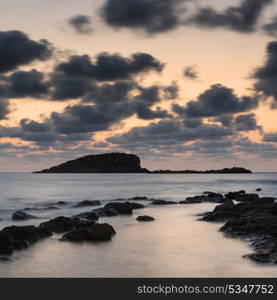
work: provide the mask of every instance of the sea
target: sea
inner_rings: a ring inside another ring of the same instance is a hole
[[[183,205],[153,206],[150,201],[139,201],[145,205],[145,209],[135,210],[133,216],[120,216],[100,218],[99,222],[112,224],[117,233],[111,241],[98,243],[75,243],[58,241],[61,235],[56,235],[38,242],[26,250],[14,252],[10,261],[0,261],[0,278],[33,277],[106,278],[155,277],[277,277],[277,265],[259,264],[242,257],[252,251],[247,240],[227,237],[218,230],[223,224],[199,221],[199,214],[213,209],[215,204],[208,203]],[[97,208],[72,208],[76,204],[84,200],[100,200],[103,205],[116,199],[127,199],[138,196],[146,196],[150,198],[179,201],[206,191],[224,193],[243,189],[254,194],[257,188],[262,188],[261,196],[277,196],[277,173],[229,174],[75,174],[1,174],[0,176],[0,229],[10,225],[36,225],[58,216],[70,216]],[[38,218],[34,220],[16,222],[11,220],[12,213],[25,208],[41,208],[41,210],[27,211]],[[155,218],[154,222],[141,223],[136,221],[137,215],[148,215]],[[55,205],[60,201],[66,201],[67,205],[60,205],[58,210],[43,210],[44,207]]]

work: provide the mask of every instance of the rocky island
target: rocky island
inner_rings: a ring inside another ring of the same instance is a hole
[[[132,154],[120,153],[105,153],[107,154],[91,155],[82,157],[74,160],[68,161],[57,166],[54,166],[48,169],[46,169],[33,173],[136,173],[159,174],[218,174],[223,173],[227,174],[229,173],[233,174],[238,173],[252,173],[252,171],[239,167],[227,168],[216,170],[197,171],[193,170],[183,170],[179,171],[169,170],[164,170],[150,171],[146,168],[142,168],[140,162],[140,158],[136,155]]]

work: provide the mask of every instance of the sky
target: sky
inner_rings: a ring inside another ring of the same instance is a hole
[[[112,152],[134,153],[141,157],[143,167],[154,169],[205,169],[241,166],[256,171],[277,171],[277,0],[271,0],[39,0],[1,0],[0,8],[0,172],[29,172],[46,168],[85,155]]]

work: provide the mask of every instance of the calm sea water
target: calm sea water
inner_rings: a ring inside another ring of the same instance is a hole
[[[260,265],[243,258],[241,256],[252,251],[245,240],[225,238],[218,230],[221,224],[202,222],[197,220],[197,214],[214,209],[214,204],[203,204],[154,207],[144,201],[147,208],[135,211],[134,216],[119,216],[111,218],[102,218],[99,222],[108,222],[116,229],[117,234],[111,242],[75,244],[59,241],[59,234],[37,243],[25,251],[15,252],[10,262],[0,262],[0,277],[277,277],[277,265]],[[16,223],[11,221],[11,215],[14,211],[28,207],[42,207],[66,200],[70,204],[59,210],[32,211],[40,219],[17,223],[21,225],[36,224],[60,215],[69,216],[89,210],[89,208],[76,209],[71,206],[83,200],[101,200],[103,204],[113,199],[140,196],[180,201],[191,195],[195,195],[205,191],[226,192],[244,189],[248,192],[255,192],[256,188],[262,188],[261,196],[277,196],[277,173],[259,173],[261,174],[217,175],[210,174],[182,175],[114,174],[0,174],[0,228]],[[140,223],[135,220],[136,215],[146,214],[155,217],[156,221],[149,223]]]

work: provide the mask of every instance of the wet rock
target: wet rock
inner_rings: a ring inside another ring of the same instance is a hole
[[[259,192],[263,190],[261,188],[257,188],[256,191]]]
[[[85,212],[74,216],[71,218],[78,219],[83,219],[91,221],[98,221],[99,218],[97,214],[93,211],[89,212]]]
[[[133,210],[139,209],[143,209],[145,206],[143,204],[132,202],[130,202],[131,205]]]
[[[99,217],[108,217],[117,216],[119,214],[118,211],[113,208],[108,208],[100,207],[102,208],[94,209],[93,212]]]
[[[256,262],[261,263],[268,263],[272,262],[272,254],[270,253],[251,253],[253,254],[248,254],[243,256],[244,258],[248,258]]]
[[[66,205],[69,203],[65,201],[59,201],[55,204],[60,205]]]
[[[107,224],[94,224],[94,225],[88,228],[81,228],[70,232],[62,236],[61,241],[65,241],[80,242],[87,241],[91,242],[96,241],[107,241],[111,240],[112,236],[116,234],[116,233],[114,229],[111,225]]]
[[[22,210],[18,211],[16,211],[12,216],[12,220],[17,221],[21,221],[33,219],[37,219],[37,217],[33,215],[29,214]]]
[[[203,195],[199,195],[192,197],[188,197],[183,201],[178,202],[181,204],[193,204],[205,202],[218,203],[223,203],[227,200],[220,194],[209,192],[205,192],[209,194]]]
[[[113,202],[106,204],[104,207],[104,209],[111,209],[111,208],[115,210],[118,214],[123,215],[131,215],[132,213],[133,207],[131,203],[129,202],[120,203],[118,202]]]
[[[48,230],[40,229],[34,226],[10,226],[5,228],[0,231],[0,255],[11,255],[14,250],[21,250],[26,248],[30,246],[30,244],[34,243],[41,239],[51,236],[51,234]]]
[[[96,206],[101,205],[101,202],[98,200],[87,200],[83,201],[73,206],[77,208],[81,207]]]
[[[144,196],[138,196],[128,199],[131,200],[139,201],[142,200],[140,201],[145,200],[149,200],[148,197]]]
[[[59,207],[51,205],[52,206],[42,207],[28,207],[23,209],[23,211],[36,211],[51,210],[56,210],[60,209]]]
[[[259,195],[255,194],[243,194],[241,195],[236,197],[235,200],[240,202],[251,201],[255,201],[259,200]]]
[[[259,203],[262,204],[267,204],[274,203],[275,202],[275,198],[273,197],[263,197],[259,199]]]
[[[245,194],[247,192],[244,190],[239,190],[241,191],[234,192],[230,192],[226,194],[225,193],[225,198],[232,199],[230,200],[235,200],[236,198],[241,196]]]
[[[153,200],[151,204],[156,205],[173,205],[178,203],[173,201],[159,200]]]
[[[234,213],[235,209],[235,205],[234,204],[232,201],[229,201],[225,203],[217,206],[215,208],[212,212],[205,213],[201,220],[208,221],[212,221],[221,222],[226,220],[232,217]]]
[[[144,215],[145,216],[139,216],[135,219],[140,222],[144,222],[155,221],[155,219],[153,217]]]
[[[49,221],[41,223],[39,226],[40,229],[45,229],[55,233],[62,233],[76,229],[75,228],[75,224],[72,218],[60,216]]]

